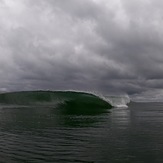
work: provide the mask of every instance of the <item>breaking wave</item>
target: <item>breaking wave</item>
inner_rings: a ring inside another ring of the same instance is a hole
[[[0,94],[0,105],[3,106],[11,106],[9,105],[16,106],[23,106],[40,105],[38,106],[50,105],[56,107],[60,107],[68,109],[96,109],[106,109],[114,107],[127,107],[127,103],[131,102],[128,96],[121,97],[107,96],[100,95],[95,93],[74,91],[23,91],[21,92],[16,92],[4,93]]]
[[[0,94],[0,104],[3,105],[26,105],[24,106],[33,105],[49,105],[60,106],[70,108],[95,108],[111,108],[112,106],[110,103],[97,96],[93,94],[84,92],[66,91],[26,91],[22,92],[18,92],[4,93]]]

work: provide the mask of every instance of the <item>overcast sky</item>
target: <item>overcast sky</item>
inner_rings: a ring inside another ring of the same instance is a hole
[[[125,93],[137,98],[143,96],[148,97],[163,98],[163,4],[163,0],[69,0],[0,0],[0,91],[34,90],[39,89],[64,90],[70,89],[96,91],[108,93]]]

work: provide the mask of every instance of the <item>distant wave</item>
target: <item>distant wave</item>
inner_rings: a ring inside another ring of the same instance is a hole
[[[110,103],[99,97],[93,94],[84,92],[70,91],[21,91],[23,92],[18,92],[4,93],[0,94],[0,104],[3,105],[26,105],[24,106],[33,105],[51,105],[69,108],[85,109],[92,108],[92,109],[97,108],[111,108],[112,106]]]

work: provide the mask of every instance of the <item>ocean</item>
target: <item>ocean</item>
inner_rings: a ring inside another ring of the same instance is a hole
[[[127,97],[122,98],[122,97],[102,97],[94,95],[90,93],[76,92],[63,92],[38,91],[34,92],[6,93],[0,95],[0,162],[9,163],[29,162],[34,163],[110,163],[163,163],[163,103],[149,103],[129,102]],[[126,106],[128,102],[128,107]]]

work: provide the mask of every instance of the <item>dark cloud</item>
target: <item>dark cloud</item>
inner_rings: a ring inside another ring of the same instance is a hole
[[[136,98],[138,95],[147,96],[151,90],[157,94],[159,89],[161,93],[163,86],[162,82],[163,76],[163,53],[163,40],[162,36],[163,32],[162,27],[163,22],[162,13],[163,2],[159,0],[138,1],[122,0],[109,1],[105,0],[84,0],[80,1],[72,0],[64,1],[66,0],[14,0],[2,0],[0,3],[0,18],[1,16],[0,26],[0,90],[5,91],[21,90],[40,89],[75,89],[97,91],[108,93],[127,93]]]

